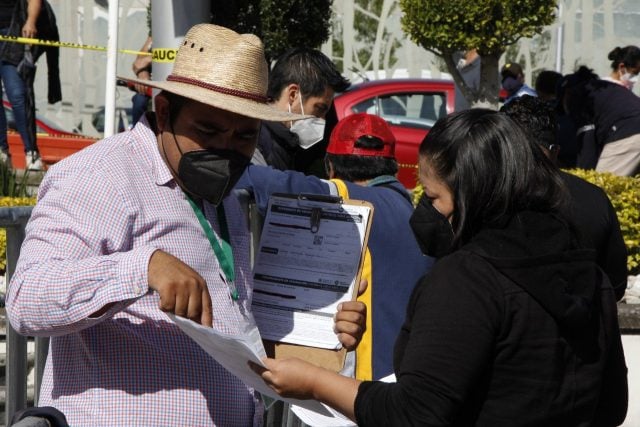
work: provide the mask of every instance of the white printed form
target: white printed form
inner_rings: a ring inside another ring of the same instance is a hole
[[[254,270],[253,313],[262,337],[269,340],[330,349],[339,348],[340,344],[333,330],[334,322],[333,317],[340,302],[351,300],[363,252],[365,234],[372,209],[370,205],[329,202],[327,197],[315,201],[312,196],[294,197],[272,196],[265,220]]]

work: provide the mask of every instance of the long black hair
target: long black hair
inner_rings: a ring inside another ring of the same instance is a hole
[[[454,207],[452,222],[454,233],[453,247],[458,247],[467,242],[483,228],[503,225],[518,212],[527,210],[532,211],[551,212],[568,221],[568,193],[556,168],[535,143],[525,135],[519,126],[504,114],[489,109],[469,109],[439,119],[422,142],[419,151],[420,155],[453,193]]]

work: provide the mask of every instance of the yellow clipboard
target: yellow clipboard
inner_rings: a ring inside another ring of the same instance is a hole
[[[276,358],[296,357],[337,372],[343,368],[347,351],[341,347],[333,331],[333,315],[337,304],[341,301],[356,299],[374,210],[373,205],[366,201],[324,195],[275,193],[271,196],[263,227],[254,267],[253,313],[261,333],[267,356]],[[319,345],[314,344],[315,339],[327,341]],[[336,344],[331,348],[331,333]],[[350,285],[345,289],[347,279]]]

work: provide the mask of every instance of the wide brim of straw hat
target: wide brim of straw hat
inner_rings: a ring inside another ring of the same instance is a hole
[[[123,78],[124,80],[156,88],[224,110],[253,118],[272,121],[292,121],[309,117],[278,110],[271,104],[266,96],[268,75],[268,66],[266,62],[262,41],[254,34],[239,34],[230,29],[212,24],[198,24],[189,29],[177,51],[172,71],[165,81],[144,80]]]
[[[267,104],[209,90],[188,84],[179,82],[144,80],[118,76],[118,79],[133,83],[152,87],[157,89],[164,90],[189,99],[227,111],[254,118],[264,120],[281,122],[298,120],[312,117],[314,116],[295,114],[276,109],[272,104]]]

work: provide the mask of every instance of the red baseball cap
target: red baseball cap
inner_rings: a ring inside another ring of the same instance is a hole
[[[331,154],[340,155],[375,156],[389,158],[394,158],[394,152],[396,140],[386,121],[378,116],[365,113],[358,113],[348,116],[339,121],[333,130],[330,137],[330,141],[326,151]],[[380,149],[359,147],[355,147],[355,143],[361,136],[367,136],[376,137],[383,141],[383,145]]]

